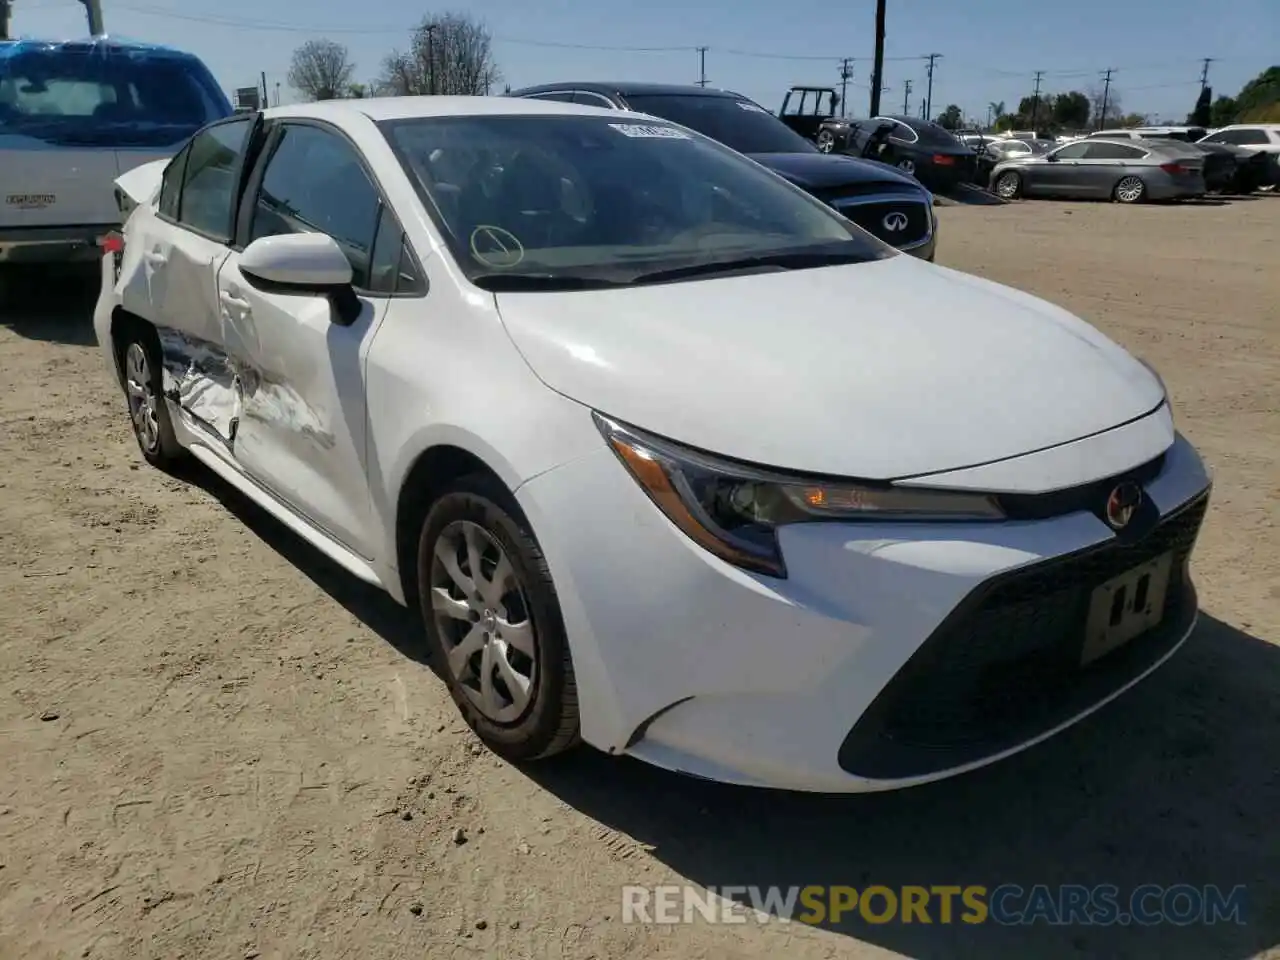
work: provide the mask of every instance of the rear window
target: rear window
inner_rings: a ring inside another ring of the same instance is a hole
[[[919,143],[924,146],[953,149],[963,145],[951,132],[940,126],[929,123],[920,122],[908,125],[903,123],[913,131]]]
[[[795,153],[817,152],[815,146],[794,132],[780,120],[763,108],[745,99],[691,94],[626,95],[628,106],[632,110],[678,123],[746,154]]]
[[[194,57],[174,51],[93,43],[44,44],[21,42],[0,47],[0,135],[18,135],[61,146],[160,147],[178,144],[207,123],[231,115],[231,105],[203,64]]]

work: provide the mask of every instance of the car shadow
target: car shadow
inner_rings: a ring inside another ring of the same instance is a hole
[[[172,472],[176,478],[204,490],[265,544],[305,575],[318,587],[405,657],[420,664],[437,669],[429,657],[422,639],[421,621],[417,613],[400,605],[382,590],[357,578],[303,540],[215,473],[197,461],[188,459]]]
[[[838,797],[735,788],[699,781],[588,751],[525,772],[562,800],[641,843],[682,878],[701,887],[802,887],[812,885],[955,886],[1116,885],[1124,908],[1130,892],[1144,884],[1245,887],[1243,925],[1072,926],[941,923],[935,905],[931,924],[891,922],[872,926],[854,913],[827,929],[910,956],[931,959],[999,956],[1080,957],[1245,958],[1280,943],[1280,916],[1273,891],[1280,860],[1280,837],[1274,826],[1280,791],[1280,648],[1210,616],[1204,616],[1186,647],[1152,677],[1076,727],[1012,759],[952,780],[897,792]]]
[[[1150,678],[1072,729],[1008,760],[954,779],[903,791],[847,796],[828,796],[731,787],[690,778],[587,749],[525,768],[523,775],[588,816],[636,840],[679,878],[697,887],[907,886],[956,886],[1115,885],[1123,910],[1129,894],[1143,885],[1246,888],[1240,923],[1129,925],[976,924],[944,923],[934,906],[930,922],[870,924],[854,913],[822,926],[831,932],[924,960],[1032,955],[1039,960],[1088,956],[1244,959],[1280,944],[1280,916],[1273,883],[1280,870],[1280,834],[1274,828],[1280,788],[1280,647],[1206,613],[1184,648]],[[402,655],[427,666],[418,616],[347,573],[203,466],[192,464],[178,475],[208,492],[244,525]],[[636,883],[652,882],[637,869]]]
[[[993,206],[1008,205],[1008,201],[979,186],[970,184],[964,184],[944,193],[934,195],[940,205],[962,205]]]
[[[54,267],[29,266],[25,267],[9,266],[0,276],[0,325],[26,339],[82,346],[92,345],[95,341],[92,316],[100,285],[100,265],[94,264]]]

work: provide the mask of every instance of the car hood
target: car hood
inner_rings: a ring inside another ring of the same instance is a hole
[[[1091,327],[1058,307],[1006,287],[900,255],[869,263],[596,291],[499,293],[495,300],[510,337],[537,375],[552,389],[611,417],[700,449],[767,466],[848,477],[894,479],[991,462],[1069,442],[1114,427],[1158,409],[1164,399],[1163,385],[1147,368]]]
[[[883,164],[845,156],[817,153],[763,153],[749,155],[752,159],[779,174],[797,186],[807,190],[828,189],[851,185],[872,183],[883,184],[896,189],[906,186],[918,190],[922,189],[918,181]]]

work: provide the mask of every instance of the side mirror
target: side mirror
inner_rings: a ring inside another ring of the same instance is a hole
[[[1056,153],[1050,153],[1046,155],[1045,160],[1048,162],[1058,162],[1058,157]]]
[[[248,281],[263,290],[286,293],[324,295],[329,298],[336,312],[336,322],[347,327],[360,316],[361,304],[352,287],[353,273],[349,260],[335,240],[328,235],[316,233],[298,233],[264,237],[254,241],[240,254],[239,269]]]

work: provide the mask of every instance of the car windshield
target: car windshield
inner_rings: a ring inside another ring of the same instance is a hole
[[[787,127],[782,121],[755,103],[734,97],[687,94],[664,95],[628,95],[626,99],[631,109],[689,127],[742,153],[750,154],[818,152],[816,146]]]
[[[123,47],[98,43],[50,44],[19,42],[0,48],[0,136],[17,135],[60,146],[165,147],[181,142],[205,124],[231,114],[231,105],[203,64],[192,56],[162,49]]]
[[[457,261],[474,283],[496,289],[553,289],[571,286],[628,284],[727,271],[734,268],[775,269],[870,261],[894,255],[893,249],[754,163],[710,139],[667,124],[624,116],[541,115],[414,118],[381,122],[381,127],[441,228]]]

